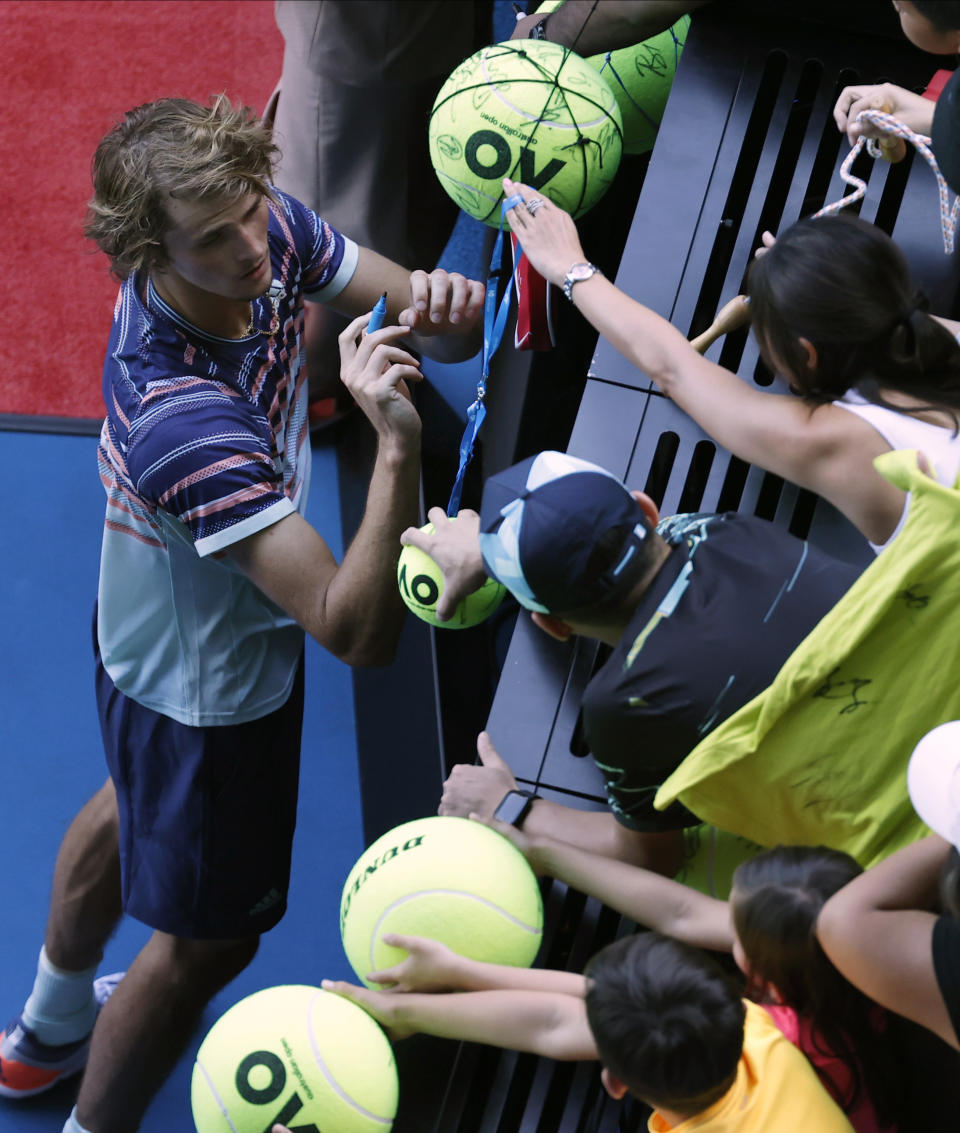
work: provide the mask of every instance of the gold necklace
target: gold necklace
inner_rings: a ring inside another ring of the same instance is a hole
[[[268,292],[266,295],[271,304],[272,312],[268,329],[258,328],[254,326],[255,314],[254,300],[250,300],[250,316],[247,327],[244,333],[243,337],[248,337],[255,333],[263,334],[269,336],[274,335],[279,330],[280,324],[278,313],[279,300]]]
[[[256,313],[253,300],[249,301],[250,314],[246,328],[240,337],[244,338],[249,337],[255,333],[270,336],[276,334],[280,327],[280,322],[278,313],[279,299],[268,291],[258,298],[268,297],[271,305],[271,318],[267,329],[258,328],[254,325]],[[158,298],[167,306],[184,318],[188,318],[179,309],[175,303],[165,296],[154,278],[150,277],[149,282]]]

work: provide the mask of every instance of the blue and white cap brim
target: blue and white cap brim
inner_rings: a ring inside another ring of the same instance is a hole
[[[482,528],[493,527],[490,505],[498,491],[512,497],[496,510],[500,520],[494,531],[481,531],[479,539],[481,553],[489,573],[506,587],[523,607],[533,612],[550,613],[549,609],[537,600],[523,570],[520,552],[520,538],[527,502],[524,495],[576,473],[600,474],[616,484],[623,492],[630,493],[625,484],[614,475],[599,466],[566,453],[545,451],[490,479],[485,490]]]
[[[534,612],[549,613],[546,607],[536,601],[522,570],[519,553],[519,537],[525,504],[524,499],[516,499],[501,510],[503,521],[494,533],[479,533],[480,550],[488,572],[504,586],[524,608]]]

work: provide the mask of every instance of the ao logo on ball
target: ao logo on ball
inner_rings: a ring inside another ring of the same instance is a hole
[[[412,545],[403,546],[397,565],[397,580],[401,597],[406,606],[420,619],[438,628],[463,629],[477,625],[498,608],[505,594],[503,586],[493,578],[487,578],[481,586],[463,599],[448,620],[441,622],[436,616],[436,604],[442,593],[443,577],[438,565],[424,552]],[[428,535],[434,532],[433,523],[429,523],[420,529]]]
[[[615,175],[622,149],[622,118],[613,93],[605,79],[586,62],[562,46],[544,41],[509,41],[484,48],[458,66],[438,93],[431,115],[429,133],[431,162],[447,193],[469,214],[493,226],[499,226],[503,176],[519,179],[577,217],[600,199]]]
[[[276,1102],[283,1093],[286,1086],[287,1074],[282,1060],[269,1050],[258,1050],[247,1055],[238,1066],[235,1082],[237,1092],[243,1100],[253,1105],[269,1105]],[[288,1124],[303,1107],[303,1099],[295,1092],[266,1126],[271,1129],[274,1124]],[[258,1068],[264,1068],[270,1075],[270,1081],[259,1088],[255,1088],[250,1079],[257,1075]],[[314,1123],[296,1125],[296,1133],[322,1133]]]
[[[407,565],[402,563],[398,575],[398,582],[402,594],[410,595],[416,603],[424,607],[434,607],[440,595],[440,589],[437,582],[429,575],[420,573],[408,577]]]
[[[476,176],[487,179],[501,179],[510,173],[514,163],[513,153],[507,141],[499,134],[491,130],[477,130],[468,139],[464,148],[464,159],[470,169]],[[540,189],[564,169],[566,163],[553,157],[538,174],[535,170],[535,156],[531,150],[523,149],[519,155],[520,180],[534,189]],[[492,147],[495,155],[492,161],[484,162],[479,152],[483,146]]]
[[[268,1133],[277,1122],[298,1133],[389,1133],[398,1107],[398,1079],[390,1042],[376,1022],[354,1003],[314,986],[285,985],[259,990],[231,1007],[214,1023],[197,1052],[191,1083],[191,1107],[197,1133]]]

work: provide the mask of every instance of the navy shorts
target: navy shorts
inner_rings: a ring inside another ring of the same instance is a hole
[[[117,792],[123,909],[133,917],[154,928],[182,938],[214,940],[247,938],[267,931],[281,919],[286,909],[292,842],[296,819],[304,690],[302,654],[292,691],[284,706],[259,719],[244,724],[199,728],[187,726],[133,701],[117,689],[102,665],[93,619],[98,711],[109,770]]]

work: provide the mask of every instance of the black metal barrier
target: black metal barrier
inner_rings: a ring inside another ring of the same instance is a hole
[[[741,291],[748,265],[764,228],[776,231],[846,194],[838,169],[849,146],[832,121],[832,108],[843,85],[896,78],[901,85],[923,88],[937,64],[897,41],[835,33],[822,26],[770,16],[761,29],[746,30],[722,4],[696,14],[670,98],[617,279],[618,286],[693,336],[707,328],[721,304]],[[745,464],[721,448],[603,339],[592,363],[568,451],[601,464],[652,496],[665,515],[686,511],[740,511],[768,518],[849,561],[866,563],[872,555],[862,537],[831,505],[773,475]],[[597,644],[583,641],[559,647],[522,618],[514,635],[488,725],[498,749],[524,782],[600,800],[602,782],[583,745],[578,726],[580,697],[596,665]],[[951,313],[958,283],[957,259],[942,252],[936,183],[931,169],[911,152],[898,166],[864,157],[853,170],[869,182],[860,215],[894,235],[936,313]],[[708,353],[749,383],[783,394],[761,362],[755,342],[742,330],[713,345]]]
[[[762,230],[776,231],[846,194],[838,169],[849,147],[832,120],[831,109],[843,85],[888,80],[919,91],[937,68],[938,60],[913,49],[898,34],[885,4],[834,4],[837,25],[786,17],[813,11],[812,5],[718,3],[695,14],[617,276],[618,285],[692,336],[707,328],[720,305],[739,291]],[[868,562],[870,551],[850,524],[820,499],[732,458],[602,340],[593,359],[568,451],[596,461],[654,497],[664,514],[694,510],[736,510],[764,516],[852,561]],[[398,1045],[402,1098],[396,1133],[609,1131],[644,1127],[644,1116],[605,1097],[596,1065],[564,1065],[486,1048],[422,1038]],[[598,658],[595,642],[557,644],[520,617],[487,723],[495,744],[521,781],[544,795],[587,810],[603,807],[601,779],[580,736],[578,704]],[[911,153],[896,167],[864,157],[854,171],[869,181],[861,215],[894,235],[937,314],[952,313],[958,282],[957,259],[942,252],[936,183],[929,167]],[[545,885],[547,928],[541,964],[579,971],[596,948],[635,926],[555,881]],[[390,677],[360,675],[355,679],[365,812],[383,810],[384,765],[397,757],[396,737],[409,704]],[[711,354],[749,383],[771,385],[753,342],[741,331],[711,348]],[[434,747],[418,788],[427,791],[441,753]],[[871,35],[873,12],[884,34]],[[431,665],[421,654],[410,663]]]

